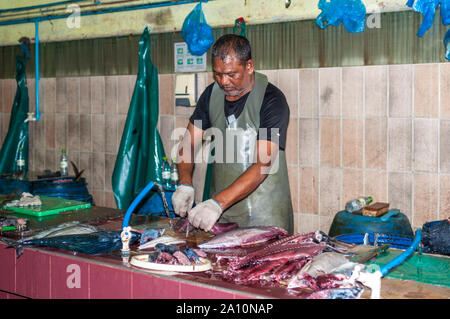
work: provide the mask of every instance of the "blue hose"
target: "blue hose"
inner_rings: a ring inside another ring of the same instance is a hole
[[[380,268],[380,271],[383,277],[393,268],[399,265],[405,261],[408,257],[414,253],[414,252],[418,247],[421,241],[422,234],[422,230],[418,229],[416,232],[414,240],[411,246],[403,252],[403,253],[393,260]]]
[[[151,181],[145,187],[138,195],[133,201],[127,210],[125,214],[122,226],[122,229],[128,226],[131,215],[136,207],[140,202],[147,194],[153,187],[155,183]]]

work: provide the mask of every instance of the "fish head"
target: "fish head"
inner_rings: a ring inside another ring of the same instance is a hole
[[[135,243],[140,239],[141,235],[140,233],[133,231],[131,231],[131,233],[130,244],[134,244]]]
[[[158,228],[154,229],[148,229],[143,231],[141,235],[140,242],[141,245],[144,244],[149,241],[159,237],[164,233],[165,229],[163,228]]]

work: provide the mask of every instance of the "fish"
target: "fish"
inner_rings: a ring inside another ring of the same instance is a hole
[[[306,274],[314,278],[318,277],[318,276],[331,273],[343,265],[349,263],[349,260],[343,255],[338,253],[332,252],[325,252],[314,257],[299,271],[291,279],[288,284],[288,289],[293,288],[299,287],[303,286],[303,282]]]
[[[217,223],[211,228],[210,232],[215,233],[213,234],[218,235],[235,229],[239,227],[237,223]]]
[[[180,250],[177,245],[170,244],[172,245],[166,245],[159,242],[155,247],[156,251],[149,254],[148,257],[148,261],[150,262],[185,265],[190,265],[193,263],[199,263],[200,261],[199,256],[195,253],[193,249],[186,249]]]
[[[148,261],[151,262],[156,262],[159,252],[157,251],[153,252],[148,255]]]
[[[360,297],[364,290],[362,287],[356,286],[352,288],[345,288],[327,289],[318,291],[313,293],[306,298],[308,299],[357,299]]]
[[[283,281],[291,277],[294,273],[300,269],[311,259],[322,252],[326,243],[317,244],[313,243],[302,244],[297,242],[293,244],[283,244],[272,247],[270,250],[260,249],[261,253],[254,256],[250,259],[232,261],[228,264],[227,269],[223,272],[224,278],[239,284],[278,282]]]
[[[173,244],[166,245],[162,243],[157,243],[155,247],[157,251],[166,252],[172,254],[173,254],[177,251],[179,251],[179,247]]]
[[[178,263],[178,264],[185,265],[190,265],[191,263],[191,262],[188,257],[184,251],[177,251],[173,253],[173,255],[176,259]]]
[[[195,263],[199,263],[200,262],[199,255],[192,249],[184,249],[182,252],[187,256],[189,260],[195,262]]]
[[[171,244],[178,244],[185,243],[186,241],[182,239],[178,239],[178,238],[166,235],[162,236],[147,242],[146,243],[139,246],[138,249],[139,250],[151,248],[153,248],[158,244],[160,243],[168,245]]]
[[[165,252],[159,251],[156,259],[156,263],[169,264],[176,264],[177,260],[176,259],[172,254]]]
[[[122,248],[122,243],[121,236],[122,230],[118,231],[100,231],[87,234],[63,235],[21,241],[14,244],[10,244],[7,248],[15,248],[17,253],[17,258],[19,258],[22,253],[23,246],[51,247],[74,252],[92,255],[104,254],[118,250]],[[137,232],[131,231],[131,238],[129,244],[131,245],[137,242],[141,235]]]
[[[149,241],[157,238],[163,235],[165,231],[165,229],[163,228],[156,228],[154,229],[148,229],[143,231],[141,235],[140,241],[140,245],[142,245]]]
[[[38,233],[38,234],[20,239],[19,241],[23,241],[44,238],[48,238],[58,236],[67,235],[88,234],[104,230],[98,227],[82,223],[78,221],[71,222],[67,222],[43,231]]]
[[[234,229],[238,228],[238,224],[233,222],[234,223],[215,223],[211,229],[210,232],[216,235],[233,230]],[[188,219],[186,218],[181,218],[175,223],[174,227],[174,231],[178,233],[184,233],[184,231],[187,235],[188,233],[194,230],[194,226],[190,224]]]
[[[261,244],[273,239],[278,239],[288,235],[287,231],[281,228],[274,226],[257,226],[255,227],[248,227],[238,228],[218,235],[198,245],[199,248],[204,249],[230,248],[251,246],[254,245]]]

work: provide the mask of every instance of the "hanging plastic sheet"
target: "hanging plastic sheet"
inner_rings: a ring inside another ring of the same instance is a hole
[[[118,209],[126,209],[138,193],[151,181],[162,183],[161,168],[165,153],[157,127],[159,110],[158,87],[158,73],[150,58],[150,37],[148,27],[146,27],[139,41],[139,61],[137,78],[120,144],[112,177],[112,187]]]
[[[433,25],[435,12],[438,6],[440,5],[441,16],[442,22],[445,26],[450,24],[450,0],[409,0],[406,4],[407,6],[412,8],[414,11],[422,13],[424,17],[421,25],[417,34],[417,36],[422,37],[429,28]]]
[[[24,174],[28,171],[28,157],[29,145],[28,122],[24,122],[27,117],[27,114],[29,110],[29,102],[28,89],[25,82],[26,64],[26,59],[17,55],[16,60],[16,75],[17,89],[12,107],[8,131],[0,151],[0,173],[8,173],[17,171],[16,161],[19,154],[19,149],[22,148],[25,160]],[[27,56],[27,51],[25,51],[23,56]]]
[[[351,33],[364,32],[365,23],[366,7],[360,0],[333,0],[329,1],[323,0],[319,0],[318,7],[323,11],[316,19],[316,24],[323,29],[330,25],[337,26],[343,23],[347,31]]]
[[[200,3],[195,6],[195,7],[189,14],[186,18],[183,24],[182,29],[182,36],[188,46],[190,53],[194,55],[203,55],[207,51],[214,41],[214,37],[212,33],[212,29],[207,23]]]

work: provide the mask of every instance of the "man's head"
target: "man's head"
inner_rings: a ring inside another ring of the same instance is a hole
[[[213,73],[215,80],[222,89],[227,97],[227,100],[233,101],[238,99],[247,93],[252,89],[254,82],[254,65],[251,56],[251,48],[248,40],[244,37],[231,34],[223,36],[216,41],[212,49]]]

